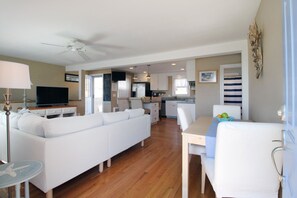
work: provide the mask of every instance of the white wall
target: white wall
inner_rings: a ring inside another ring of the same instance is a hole
[[[241,63],[241,54],[233,54],[235,55],[215,56],[217,57],[200,58],[196,59],[196,88],[195,92],[196,110],[196,115],[201,116],[212,116],[212,108],[214,104],[220,104],[220,72],[219,74],[220,69],[220,65],[232,64]],[[204,71],[206,70],[213,70],[217,71],[217,82],[215,83],[199,83],[199,76],[198,78],[199,71]]]
[[[280,122],[280,121],[277,115],[277,111],[280,106],[284,104],[284,96],[283,57],[282,34],[282,9],[281,0],[262,0],[256,17],[256,21],[259,27],[263,32],[263,60],[264,64],[263,69],[263,75],[258,79],[256,79],[256,71],[253,65],[251,55],[251,50],[248,51],[250,55],[249,60],[250,67],[249,72],[249,83],[250,90],[249,94],[250,106],[250,118],[255,121],[264,122]]]

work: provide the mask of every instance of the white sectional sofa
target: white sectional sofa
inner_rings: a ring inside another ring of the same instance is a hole
[[[103,172],[103,162],[107,160],[110,167],[110,159],[119,153],[140,142],[143,146],[143,141],[151,135],[151,125],[149,115],[145,115],[143,109],[137,109],[135,110],[128,110],[123,112],[105,113],[101,113],[89,115],[63,118],[47,119],[28,113],[21,115],[12,115],[12,119],[18,120],[11,120],[11,155],[12,161],[25,160],[38,160],[43,162],[44,168],[41,174],[29,181],[48,195],[46,197],[53,197],[52,189],[58,186],[97,165],[99,165],[99,171]],[[0,124],[1,134],[5,134],[5,126]]]

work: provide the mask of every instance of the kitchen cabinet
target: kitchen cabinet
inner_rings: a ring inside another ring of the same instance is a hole
[[[151,86],[151,90],[168,90],[168,75],[166,74],[151,74],[151,78],[150,80]]]
[[[151,121],[152,124],[158,122],[159,120],[159,103],[155,102],[157,103],[144,103],[144,108],[149,109],[150,109],[150,113]]]
[[[195,60],[189,60],[191,61],[187,61],[186,66],[186,70],[187,80],[190,81],[195,81],[195,76],[196,72],[195,65]]]
[[[178,103],[177,106],[177,108],[180,107],[186,108],[189,112],[190,111],[193,121],[196,120],[196,110],[195,103]],[[177,118],[177,124],[180,125],[180,121],[178,115]]]
[[[165,105],[166,107],[166,117],[172,118],[176,118],[177,116],[177,105],[178,101],[166,101]]]

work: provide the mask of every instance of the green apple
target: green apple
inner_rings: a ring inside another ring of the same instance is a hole
[[[221,114],[222,118],[228,118],[230,116],[225,112]]]

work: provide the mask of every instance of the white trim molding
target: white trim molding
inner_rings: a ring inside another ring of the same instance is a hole
[[[248,121],[249,117],[249,100],[248,95],[249,91],[248,72],[248,43],[247,39],[235,41],[197,47],[165,52],[152,54],[140,56],[125,58],[109,60],[99,61],[88,63],[82,64],[70,65],[66,66],[66,71],[92,70],[116,68],[134,65],[159,63],[164,62],[182,60],[192,59],[205,57],[225,55],[239,53],[241,53],[242,75],[242,80],[245,82],[242,87],[243,89],[243,100],[242,104],[243,112],[243,119]]]

